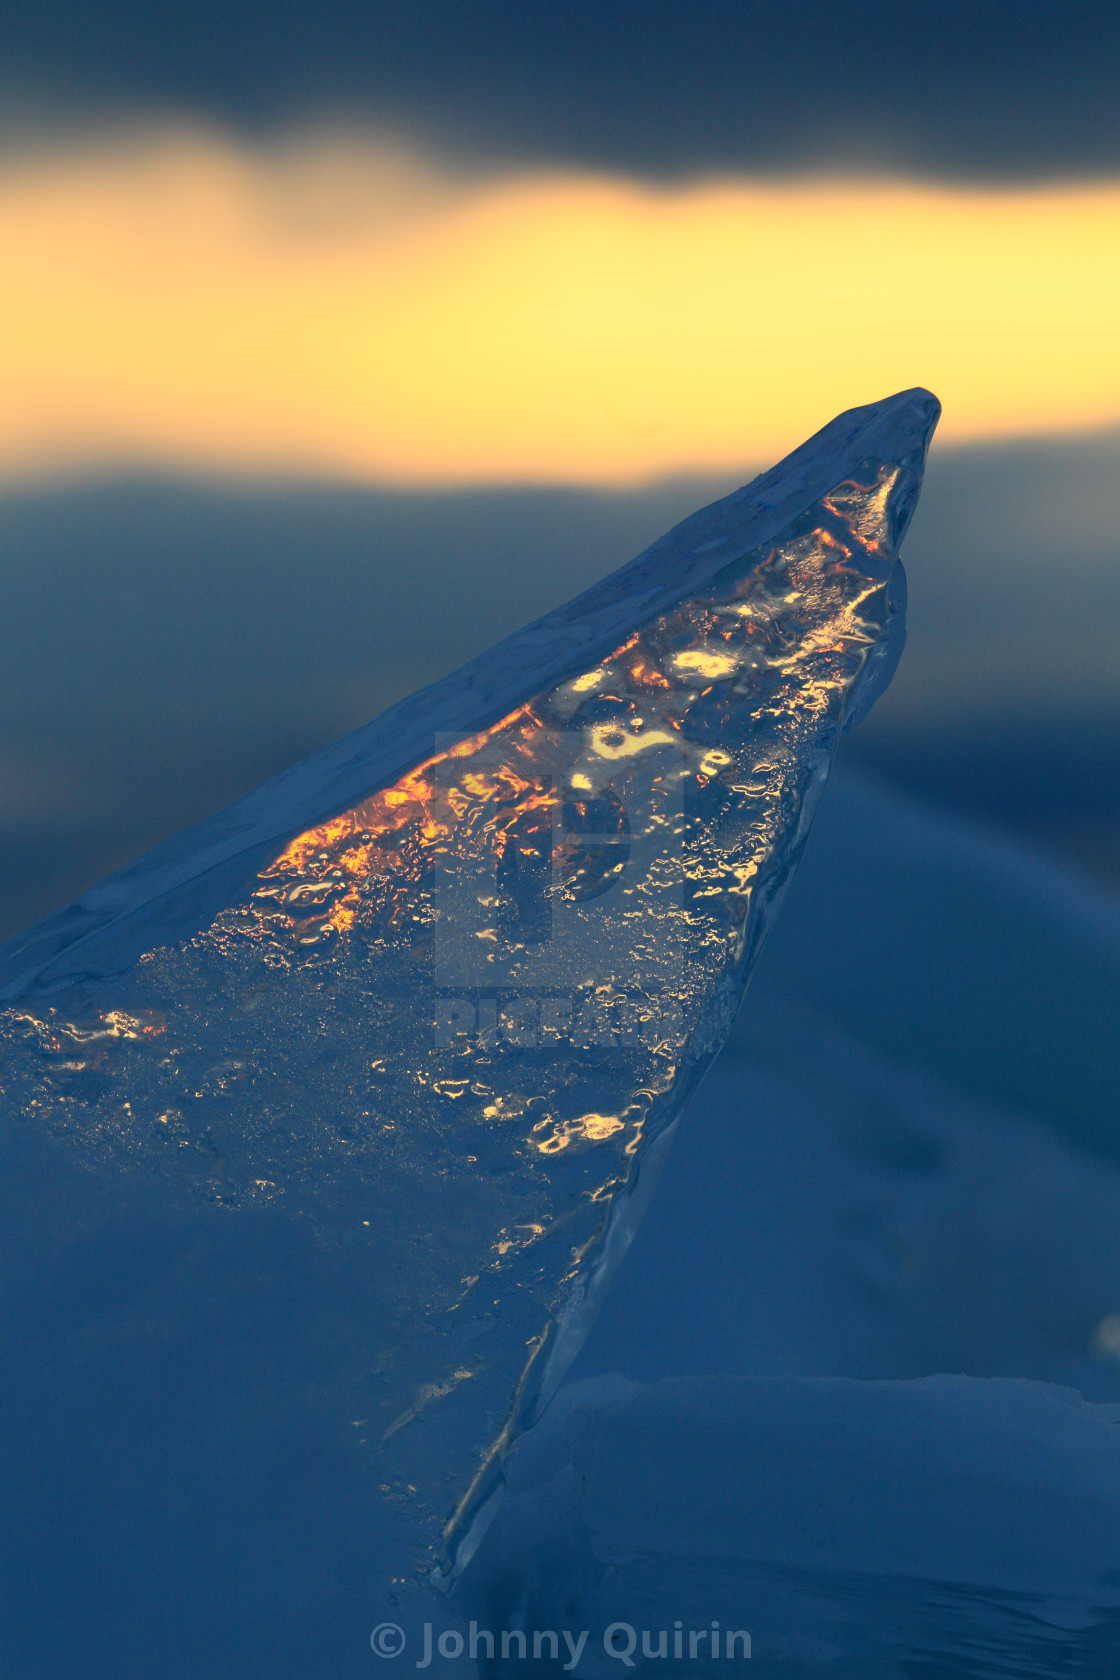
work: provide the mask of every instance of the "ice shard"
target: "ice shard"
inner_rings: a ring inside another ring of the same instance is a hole
[[[575,1352],[650,1192],[684,1103],[721,1045],[805,837],[837,740],[887,684],[902,645],[904,593],[898,546],[915,502],[937,401],[919,389],[843,414],[771,472],[685,522],[603,584],[103,884],[0,951],[4,1275],[8,1325],[0,1387],[25,1469],[9,1477],[15,1509],[54,1497],[72,1538],[64,1600],[103,1629],[116,1675],[140,1674],[156,1641],[169,1676],[349,1675],[385,1590],[418,1575],[453,1581],[493,1509],[505,1446],[541,1410]],[[34,1538],[9,1565],[28,1579],[14,1637],[39,1678],[74,1672],[65,1619],[35,1631]],[[166,1620],[175,1618],[177,1663],[166,1660]]]

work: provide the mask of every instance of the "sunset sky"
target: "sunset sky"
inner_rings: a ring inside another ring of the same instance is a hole
[[[432,0],[410,7],[307,4],[82,8],[50,0],[0,26],[10,93],[0,144],[0,482],[26,483],[138,467],[410,485],[528,482],[631,484],[678,472],[734,470],[770,462],[841,408],[920,382],[941,395],[945,442],[1074,432],[1120,423],[1120,158],[1114,114],[1120,35],[1113,9],[947,5],[919,18],[875,6],[576,3],[523,10]]]
[[[676,519],[763,469],[842,409],[923,383],[945,406],[906,560],[911,579],[910,643],[896,683],[850,747],[923,794],[1048,833],[1089,857],[1103,834],[1120,878],[1120,7],[964,0],[917,8],[849,0],[239,0],[42,0],[0,13],[0,923],[18,927],[185,823],[200,817],[623,563]]]
[[[0,6],[0,981],[0,1680],[597,1680],[657,1679],[656,1625],[622,1658],[621,1615],[680,1630],[665,1680],[815,1676],[1120,1680],[1120,278],[1120,0],[9,0]],[[849,425],[737,496],[845,410],[878,403],[901,420]],[[918,386],[942,405],[925,466],[914,456],[928,404],[883,401]]]
[[[133,464],[233,473],[319,475],[397,484],[533,481],[625,484],[679,471],[719,471],[771,461],[842,408],[920,382],[942,397],[946,442],[1067,431],[1120,422],[1120,181],[980,184],[821,176],[775,181],[735,173],[665,185],[605,172],[508,169],[457,175],[410,149],[319,135],[254,148],[199,132],[158,130],[9,160],[0,173],[0,311],[8,326],[0,346],[0,472],[11,480]]]

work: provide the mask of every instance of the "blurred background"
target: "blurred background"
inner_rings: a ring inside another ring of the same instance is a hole
[[[504,4],[171,0],[159,6],[43,0],[0,21],[4,113],[0,136],[0,932],[11,932],[66,902],[85,885],[622,563],[678,517],[753,476],[841,409],[920,382],[940,394],[946,412],[907,555],[912,584],[911,643],[895,687],[846,752],[927,800],[1028,837],[1113,888],[1120,885],[1120,133],[1120,15],[1113,6],[948,1],[932,10],[804,0]]]
[[[911,639],[892,687],[842,753],[803,862],[731,1040],[692,1105],[656,1200],[572,1375],[911,1378],[939,1372],[1048,1379],[1120,1403],[1120,70],[1120,9],[1113,0],[944,0],[920,6],[849,0],[36,0],[0,14],[0,938],[61,907],[88,885],[621,565],[678,519],[765,469],[842,409],[921,383],[945,405],[906,557]],[[29,1618],[88,1652],[120,1597],[67,1598],[50,1563]],[[205,1522],[237,1483],[206,1425]],[[53,1428],[81,1447],[101,1402],[77,1388]],[[97,1462],[110,1513],[127,1478]],[[967,1536],[988,1484],[961,1504]],[[919,1488],[942,1461],[923,1444]],[[133,1523],[127,1545],[159,1553]]]

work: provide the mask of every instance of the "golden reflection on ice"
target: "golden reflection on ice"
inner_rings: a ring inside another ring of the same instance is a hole
[[[874,465],[827,496],[781,543],[731,563],[701,592],[630,635],[611,655],[466,739],[449,739],[400,780],[292,839],[260,873],[252,893],[183,945],[153,950],[120,979],[90,983],[5,1018],[10,1091],[75,1153],[228,1210],[283,1209],[319,1251],[337,1254],[368,1361],[322,1377],[337,1384],[338,1417],[370,1419],[369,1433],[347,1451],[394,1454],[386,1485],[418,1488],[434,1523],[477,1473],[477,1442],[493,1438],[562,1318],[648,1137],[670,1125],[725,1032],[751,958],[776,903],[853,686],[885,623],[890,471]],[[435,1437],[419,1423],[454,1392],[458,1426]]]
[[[781,765],[771,749],[749,763],[721,743],[698,750],[686,722],[697,700],[714,700],[741,721],[743,695],[755,692],[754,732],[769,721],[772,735],[795,737],[835,708],[879,631],[875,606],[883,580],[860,576],[859,555],[880,556],[892,473],[880,473],[872,484],[842,484],[820,504],[835,520],[810,530],[761,567],[742,567],[746,575],[634,635],[607,660],[509,715],[489,730],[437,753],[398,783],[292,841],[264,872],[254,898],[264,924],[287,929],[297,944],[307,947],[372,919],[371,900],[401,906],[417,884],[421,857],[471,851],[496,867],[527,852],[518,828],[538,816],[534,845],[551,824],[550,862],[562,856],[558,831],[566,792],[601,796],[615,786],[618,761],[641,758],[664,746],[678,752],[689,776],[718,781],[756,799],[780,789]],[[835,668],[814,669],[814,662],[831,654]],[[563,891],[553,872],[546,892]],[[840,518],[846,523],[847,541],[834,528]],[[498,937],[490,928],[474,930],[477,937]]]

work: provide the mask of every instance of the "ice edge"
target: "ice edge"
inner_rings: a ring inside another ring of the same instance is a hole
[[[467,734],[488,727],[530,695],[593,663],[627,635],[697,589],[729,562],[774,538],[870,454],[893,460],[925,451],[941,411],[936,396],[918,386],[840,414],[765,474],[685,519],[630,562],[576,598],[502,641],[443,679],[405,698],[370,723],[273,778],[215,816],[178,834],[85,892],[72,904],[0,945],[0,1002],[59,989],[79,980],[121,972],[158,938],[178,939],[200,929],[286,840],[394,781],[430,753],[436,731]],[[877,649],[848,722],[858,722],[888,683],[901,651],[904,584],[896,563],[894,580],[897,633]],[[899,540],[913,510],[901,509]]]

